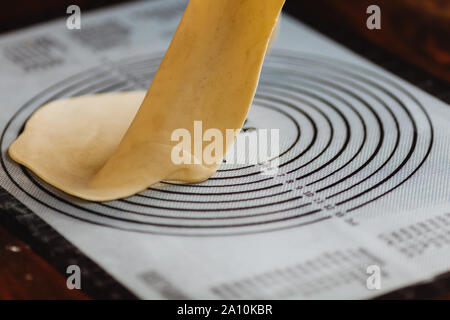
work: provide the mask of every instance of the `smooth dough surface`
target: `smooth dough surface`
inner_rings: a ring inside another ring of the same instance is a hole
[[[30,169],[48,183],[74,196],[93,201],[108,201],[133,195],[162,180],[193,182],[204,181],[214,174],[219,165],[191,164],[176,165],[171,159],[171,152],[177,142],[172,141],[171,136],[175,129],[184,128],[193,131],[193,121],[202,121],[203,130],[210,128],[219,129],[225,138],[227,129],[240,129],[244,122],[255,93],[265,55],[285,0],[191,0],[190,1],[170,46],[148,91],[101,94],[55,101],[43,106],[32,115],[18,139],[9,147],[9,154],[14,160]],[[227,151],[233,141],[227,141],[223,154]]]

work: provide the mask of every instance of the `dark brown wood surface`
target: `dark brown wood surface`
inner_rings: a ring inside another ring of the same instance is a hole
[[[0,299],[89,299],[81,290],[69,290],[66,285],[66,278],[35,253],[24,243],[19,239],[0,226]]]
[[[450,0],[444,0],[325,0],[307,1],[303,0],[287,0],[288,5],[295,5],[306,14],[317,16],[335,28],[344,28],[350,37],[354,34],[361,35],[392,53],[401,59],[406,60],[450,84]],[[369,30],[366,25],[368,15],[366,11],[369,5],[378,5],[381,10],[381,30]]]
[[[28,26],[56,18],[66,16],[66,10],[69,5],[78,5],[83,12],[94,9],[113,4],[133,1],[131,0],[41,0],[37,1],[33,0],[16,0],[12,1],[2,1],[0,12],[0,33],[9,31]]]
[[[361,35],[399,57],[408,61],[446,82],[450,84],[450,0],[444,0],[331,0],[287,0],[291,6],[296,5],[307,14],[318,15],[337,28],[347,28],[350,37],[354,34]],[[34,252],[18,238],[0,226],[0,299],[89,299],[82,291],[67,290],[65,277]],[[83,8],[93,7],[120,1],[95,1],[89,0],[75,1],[57,0],[35,1],[17,0],[4,5],[0,13],[0,33],[65,14],[65,8],[70,4],[79,4]],[[366,7],[371,4],[378,4],[382,10],[382,29],[374,31],[366,29]],[[450,299],[450,292],[441,296],[429,298]]]

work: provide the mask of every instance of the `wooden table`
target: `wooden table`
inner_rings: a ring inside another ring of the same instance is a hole
[[[82,291],[76,290],[69,290],[66,285],[66,278],[35,253],[23,242],[18,238],[10,233],[0,225],[0,299],[89,299]]]
[[[435,83],[434,87],[438,86],[440,97],[446,101],[450,101],[450,91],[448,86],[450,82],[450,14],[450,5],[449,1],[435,0],[420,1],[412,0],[344,0],[320,0],[313,1],[287,0],[287,8],[297,12],[300,18],[314,26],[317,21],[326,29],[333,30],[344,30],[349,39],[355,36],[362,37],[379,46],[385,48],[392,54],[424,70],[422,77]],[[39,256],[17,237],[0,225],[0,299],[88,299],[89,297],[81,291],[67,289],[65,277]],[[71,4],[83,4],[82,8],[96,6],[107,3],[103,1],[82,1],[50,0],[37,2],[34,7],[29,1],[17,0],[3,6],[2,13],[9,13],[0,17],[0,21],[5,24],[4,31],[65,14],[64,8]],[[365,10],[369,4],[378,4],[382,9],[382,30],[369,31],[365,26]],[[449,292],[429,298],[450,299]],[[417,76],[417,72],[412,72],[412,77]]]

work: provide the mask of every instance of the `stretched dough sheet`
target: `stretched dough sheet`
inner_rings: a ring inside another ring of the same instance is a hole
[[[254,102],[239,140],[257,129],[280,129],[280,166],[276,176],[261,175],[260,165],[246,166],[223,163],[213,178],[197,185],[158,184],[128,199],[103,203],[93,203],[73,198],[53,188],[10,159],[6,150],[20,133],[26,120],[42,105],[55,99],[99,93],[147,89],[186,5],[186,1],[162,0],[121,6],[82,15],[82,30],[66,30],[64,19],[2,36],[0,40],[1,154],[0,185],[140,298],[269,298],[369,298],[420,282],[428,281],[450,269],[450,159],[449,106],[380,68],[285,15],[271,53],[265,61]]]
[[[192,183],[205,181],[214,174],[223,160],[223,156],[235,140],[229,139],[215,151],[215,155],[206,162],[199,158],[183,163],[175,163],[173,155],[177,144],[173,138],[176,130],[188,130],[194,141],[193,146],[202,144],[201,136],[195,133],[194,122],[201,122],[205,129],[217,130],[222,137],[226,137],[226,130],[241,130],[255,94],[264,58],[275,30],[285,0],[266,0],[263,4],[258,0],[217,0],[213,1],[191,0],[188,5],[170,45],[144,98],[141,93],[100,94],[53,101],[39,109],[27,122],[22,133],[9,149],[10,157],[31,170],[45,181],[69,194],[91,201],[105,201],[125,198],[145,190],[150,186],[164,180]],[[181,150],[190,158],[199,157],[189,146]]]

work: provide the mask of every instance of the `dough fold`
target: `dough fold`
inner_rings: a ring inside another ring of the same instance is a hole
[[[192,183],[206,180],[217,171],[219,164],[175,164],[171,158],[172,151],[177,142],[170,139],[175,129],[185,128],[193,134],[194,121],[202,121],[203,132],[210,128],[218,129],[226,137],[226,129],[240,129],[244,123],[257,88],[263,61],[277,27],[277,21],[285,0],[191,0],[160,66],[147,92],[130,92],[101,94],[54,101],[38,109],[28,121],[23,132],[9,148],[11,158],[30,169],[48,183],[70,194],[87,200],[106,201],[131,196],[162,180],[178,181]],[[234,141],[229,141],[223,147],[223,156]]]

